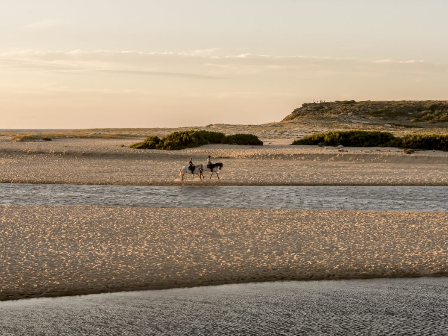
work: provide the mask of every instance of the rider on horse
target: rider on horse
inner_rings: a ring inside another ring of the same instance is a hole
[[[211,160],[211,156],[209,155],[207,159],[207,167],[209,168],[212,164]]]
[[[189,165],[188,169],[193,173],[195,169],[195,166],[192,161],[192,158],[190,158]]]

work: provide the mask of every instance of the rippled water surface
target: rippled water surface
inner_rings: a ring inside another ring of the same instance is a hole
[[[95,295],[49,299],[37,299],[6,302],[0,302],[0,335],[448,335],[448,278],[421,278],[417,279],[393,279],[295,282],[231,285],[212,287]]]
[[[33,205],[93,205],[116,206],[161,207],[239,208],[284,209],[345,210],[398,211],[437,212],[448,212],[448,187],[378,186],[259,186],[241,187],[237,186],[207,187],[144,186],[112,186],[66,185],[12,184],[0,184],[0,204]]]

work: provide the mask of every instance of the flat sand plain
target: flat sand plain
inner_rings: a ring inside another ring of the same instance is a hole
[[[448,152],[421,151],[410,155],[397,148],[346,148],[341,151],[333,147],[321,148],[314,146],[290,146],[292,139],[267,139],[263,147],[224,145],[212,145],[177,151],[137,150],[126,147],[142,139],[58,139],[48,142],[13,142],[5,137],[0,137],[0,182],[13,183],[106,184],[139,185],[319,185],[448,185]],[[187,164],[190,157],[197,163],[205,163],[207,155],[212,155],[214,162],[224,162],[221,179],[194,180],[189,176],[182,182],[179,177],[179,167]]]
[[[278,280],[313,280],[320,279],[431,276],[448,275],[448,214],[367,212],[353,211],[321,211],[145,208],[78,206],[0,206],[0,300],[34,297],[106,292],[122,290],[150,289]]]

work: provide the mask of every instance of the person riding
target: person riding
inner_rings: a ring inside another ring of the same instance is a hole
[[[190,158],[189,165],[188,169],[193,173],[195,169],[195,165],[193,163],[192,158]]]
[[[211,166],[212,164],[211,160],[211,156],[209,155],[207,159],[207,167]]]

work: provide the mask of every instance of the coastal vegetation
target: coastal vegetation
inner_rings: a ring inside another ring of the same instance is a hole
[[[36,135],[17,135],[12,137],[11,140],[15,142],[19,142],[36,141],[52,141],[52,138],[47,136],[43,136],[38,134]]]
[[[151,136],[142,142],[131,145],[130,147],[136,149],[150,149],[173,150],[179,150],[181,149],[197,147],[208,144],[227,144],[250,145],[263,145],[263,143],[257,136],[250,134],[238,134],[227,136],[223,133],[219,132],[214,132],[199,130],[191,130],[187,131],[180,131],[171,133],[162,138],[155,136]]]
[[[402,122],[406,125],[416,125],[428,123],[436,124],[448,122],[448,101],[360,101],[349,100],[343,101],[327,102],[323,101],[311,103],[304,103],[301,107],[296,109],[282,121],[292,121],[300,119],[303,117],[330,117],[349,118],[367,123],[378,122],[380,123],[394,121]]]
[[[311,135],[294,141],[292,145],[315,145],[336,146],[341,145],[349,147],[373,147],[377,146],[388,147],[394,147],[425,150],[448,150],[448,135],[430,134],[412,134],[401,137],[397,137],[388,132],[354,130],[352,131],[335,131]]]
[[[388,132],[370,131],[362,131],[355,130],[351,131],[335,131],[324,133],[315,134],[296,140],[291,144],[296,145],[314,145],[337,146],[339,145],[357,147],[369,147],[380,146],[395,139],[394,135]]]
[[[257,136],[250,134],[236,134],[232,135],[226,136],[220,141],[224,144],[228,144],[247,145],[255,145],[259,146],[263,145],[263,143]]]

